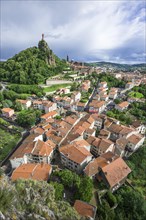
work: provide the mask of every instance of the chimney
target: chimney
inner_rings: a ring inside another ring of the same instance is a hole
[[[44,34],[42,34],[42,40],[44,40]]]

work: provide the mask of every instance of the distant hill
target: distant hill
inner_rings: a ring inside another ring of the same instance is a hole
[[[128,71],[132,71],[138,69],[136,70],[146,71],[146,65],[145,63],[137,64],[129,65],[131,64],[122,64],[107,62],[101,61],[103,62],[94,62],[90,63],[89,61],[89,63],[85,63],[86,66],[91,66],[96,67],[101,66],[99,67],[114,68],[119,70]]]
[[[49,47],[47,43],[44,39],[43,39],[38,42],[38,47],[34,47],[24,50],[17,54],[13,57],[4,62],[0,62],[0,80],[3,81],[8,81],[13,83],[22,84],[36,84],[45,82],[45,78],[46,79],[50,76],[52,76],[58,74],[66,65],[66,61],[63,61],[58,58]]]

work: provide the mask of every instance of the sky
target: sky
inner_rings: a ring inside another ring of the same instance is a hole
[[[47,0],[1,0],[1,5],[0,10],[1,14],[0,33],[0,59],[3,60],[10,58],[21,51],[29,47],[37,46],[43,32],[45,35],[45,39],[55,54],[61,58],[66,58],[68,53],[70,59],[81,61],[86,61],[90,62],[97,61],[103,61],[119,63],[126,63],[130,64],[137,63],[146,63],[146,1],[142,0],[90,0],[86,1],[82,0],[65,0],[53,1]]]

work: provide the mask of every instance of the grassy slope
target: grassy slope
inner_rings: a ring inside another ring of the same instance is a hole
[[[0,128],[0,161],[2,161],[15,146],[18,141],[20,137],[18,134],[11,134],[8,132]]]
[[[137,98],[144,98],[143,94],[138,92],[130,91],[132,92],[128,93],[129,98],[130,97]]]
[[[72,84],[67,83],[65,84],[63,84],[53,85],[49,87],[44,88],[44,92],[52,92],[58,89],[70,86]]]

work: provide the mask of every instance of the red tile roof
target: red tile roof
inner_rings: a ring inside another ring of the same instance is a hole
[[[127,176],[131,171],[131,170],[128,166],[124,161],[122,158],[117,158],[117,159],[113,161],[113,162],[102,168],[102,172],[103,172],[106,179],[108,183],[111,188],[115,186],[115,185],[120,183],[123,179],[127,177]]]
[[[68,145],[67,145],[63,147],[62,147],[59,149],[62,154],[71,160],[79,164],[81,164],[88,156],[92,156],[90,152],[83,147],[76,147],[72,144]]]
[[[58,114],[57,113],[56,111],[50,111],[52,112],[48,112],[48,113],[41,116],[42,119],[47,119],[51,117],[53,117]]]
[[[120,104],[116,104],[121,108],[125,108],[128,107],[129,103],[130,102],[125,101],[123,102],[121,102]]]
[[[76,200],[74,206],[75,209],[81,216],[93,218],[94,220],[96,213],[96,207],[80,200]]]
[[[33,131],[35,132],[33,133],[39,134],[40,134],[40,135],[44,133],[45,131],[43,128],[39,127],[35,128]]]
[[[12,111],[14,111],[14,109],[8,108],[4,108],[0,110],[4,113],[8,113]]]
[[[35,145],[31,153],[31,154],[35,155],[44,156],[49,156],[53,150],[53,147],[52,146],[47,144],[47,143],[40,140],[38,140],[35,144]]]
[[[51,173],[52,169],[51,165],[49,164],[25,164],[21,165],[13,171],[11,178],[13,181],[21,178],[24,179],[30,179],[39,180],[43,180],[47,181],[50,173]]]
[[[136,134],[133,134],[127,138],[128,142],[129,142],[136,145],[137,144],[140,142],[143,137],[144,136],[139,135],[141,134],[134,135]]]

